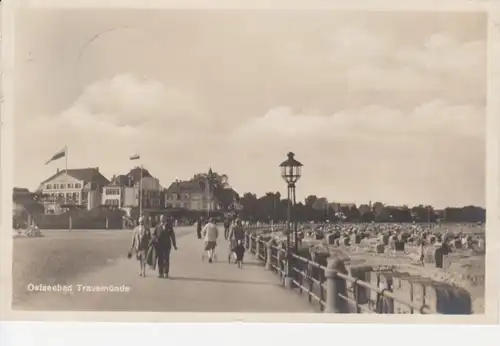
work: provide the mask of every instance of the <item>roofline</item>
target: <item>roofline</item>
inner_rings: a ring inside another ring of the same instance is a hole
[[[40,183],[40,185],[42,185],[51,180],[59,176],[64,173],[65,173],[75,179],[80,181],[89,182],[78,178],[71,174],[71,169],[66,170],[66,169],[63,170],[61,170],[45,180]],[[86,169],[93,169],[105,179],[108,183],[109,184],[110,182],[104,175],[94,168],[83,168]]]

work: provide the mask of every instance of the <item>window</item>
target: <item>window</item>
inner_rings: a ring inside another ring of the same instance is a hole
[[[59,185],[60,189],[65,189],[66,187],[66,185],[65,184],[61,184]]]
[[[76,183],[75,186],[75,188],[81,188],[82,187],[80,183]]]
[[[46,189],[51,189],[52,187],[52,185],[51,184],[47,184],[46,187]]]
[[[118,206],[119,204],[119,200],[115,199],[108,199],[104,201],[106,205]]]
[[[59,184],[54,184],[53,187],[54,185],[54,189],[58,189],[59,188]]]
[[[69,188],[69,189],[74,187],[74,184],[70,183],[66,186]]]
[[[120,195],[120,189],[112,188],[114,189],[108,188],[105,190],[105,194],[108,195]]]
[[[72,201],[72,193],[66,193],[66,200],[68,201]]]

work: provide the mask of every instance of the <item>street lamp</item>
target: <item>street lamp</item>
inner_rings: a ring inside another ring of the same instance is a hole
[[[294,153],[292,152],[287,153],[288,159],[280,164],[281,171],[281,175],[287,184],[288,189],[287,193],[289,202],[288,204],[287,217],[287,240],[288,250],[290,251],[291,248],[290,243],[290,235],[291,231],[290,227],[291,219],[291,208],[293,204],[294,208],[296,203],[295,190],[296,186],[295,185],[301,175],[301,169],[303,165],[301,163],[294,159]],[[298,243],[297,224],[298,223],[294,222],[294,235],[295,239],[294,244],[295,253],[298,253]]]

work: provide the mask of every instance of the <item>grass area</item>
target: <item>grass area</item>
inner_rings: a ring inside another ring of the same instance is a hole
[[[13,307],[24,301],[32,294],[26,288],[28,284],[58,284],[63,285],[68,283],[78,275],[95,270],[119,258],[126,258],[130,243],[131,233],[121,231],[112,231],[105,233],[98,233],[94,231],[84,232],[44,232],[45,238],[17,238],[13,240]]]

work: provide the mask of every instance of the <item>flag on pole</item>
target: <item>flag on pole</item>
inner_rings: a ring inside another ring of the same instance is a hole
[[[136,160],[140,159],[140,155],[139,154],[135,154],[131,156],[130,155],[130,160]]]
[[[45,164],[48,164],[53,161],[57,160],[66,156],[66,147],[59,151],[50,158]]]

